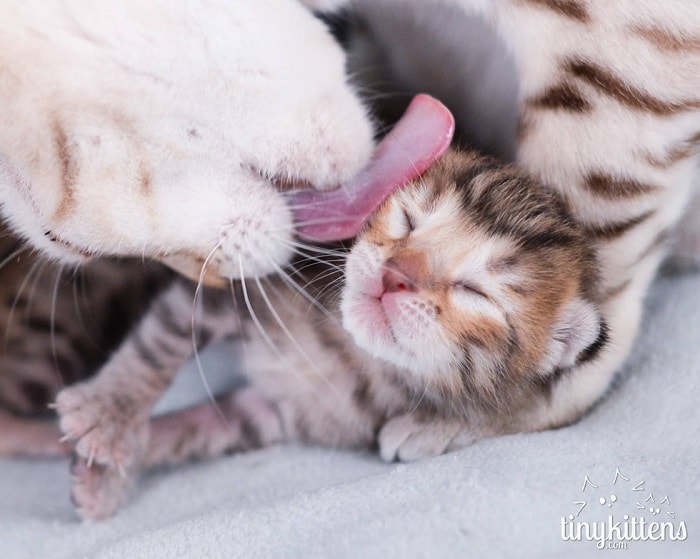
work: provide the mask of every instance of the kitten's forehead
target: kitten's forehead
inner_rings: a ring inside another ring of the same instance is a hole
[[[509,237],[492,233],[474,218],[472,212],[464,206],[463,199],[456,181],[451,177],[429,175],[397,192],[387,203],[378,217],[376,225],[380,233],[398,240],[406,236],[407,219],[415,230],[406,244],[411,247],[421,249],[429,253],[431,259],[458,272],[468,258],[471,264],[486,268],[495,260],[502,260],[509,257],[514,251],[515,244]]]

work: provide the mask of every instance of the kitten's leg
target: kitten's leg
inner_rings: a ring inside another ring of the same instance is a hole
[[[68,444],[60,442],[61,433],[55,421],[47,419],[31,419],[19,416],[0,410],[0,456],[66,456],[71,452]]]
[[[65,389],[58,395],[56,406],[65,438],[73,442],[78,459],[73,497],[82,516],[99,518],[110,514],[125,498],[133,476],[140,466],[149,435],[149,417],[153,405],[168,386],[176,373],[193,351],[192,319],[193,313],[193,292],[190,285],[183,282],[177,282],[157,299],[147,314],[94,379]],[[197,343],[204,344],[227,335],[236,330],[236,318],[230,307],[231,295],[224,292],[207,291],[203,296],[204,312],[197,319]]]
[[[218,398],[215,402],[206,402],[190,408],[154,418],[151,422],[151,435],[144,459],[145,467],[176,464],[191,459],[199,459],[217,456],[227,453],[262,447],[284,441],[286,437],[281,418],[275,406],[253,388],[245,388]]]

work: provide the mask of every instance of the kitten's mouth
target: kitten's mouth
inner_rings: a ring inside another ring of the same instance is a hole
[[[454,131],[454,118],[448,109],[437,100],[424,94],[415,97],[400,120],[377,147],[372,161],[367,168],[346,184],[335,190],[328,191],[301,190],[291,194],[291,204],[298,235],[303,238],[315,241],[334,241],[355,237],[367,219],[390,194],[419,176],[449,147]]]
[[[394,344],[399,344],[392,327],[389,317],[380,297],[366,295],[370,312],[375,316],[373,321],[375,331],[373,334],[377,334],[384,338],[385,342],[390,342]]]

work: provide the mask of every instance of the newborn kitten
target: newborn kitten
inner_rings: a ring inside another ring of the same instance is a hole
[[[193,288],[180,280],[154,302],[153,308],[94,380],[62,391],[57,400],[62,429],[76,445],[74,500],[85,517],[106,517],[125,499],[131,478],[140,467],[292,440],[342,447],[371,447],[377,443],[384,460],[411,460],[462,447],[482,437],[554,427],[546,412],[553,387],[566,384],[568,372],[595,357],[606,341],[606,329],[596,305],[597,268],[591,245],[569,215],[560,199],[514,169],[468,152],[446,154],[420,178],[388,198],[360,234],[342,270],[330,257],[313,261],[288,278],[243,282],[230,292],[206,291],[196,319],[198,341],[207,341],[234,334],[245,338],[245,369],[250,386],[218,400],[218,408],[209,403],[149,422],[150,409],[192,350]],[[557,425],[576,420],[585,410],[572,406]],[[301,275],[311,298],[298,290]]]
[[[167,286],[173,275],[163,266],[138,259],[97,259],[76,270],[64,268],[39,257],[21,240],[14,236],[0,223],[0,455],[65,453],[70,449],[59,442],[60,432],[50,421],[49,405],[64,386],[85,379],[105,362],[145,311],[157,292]]]

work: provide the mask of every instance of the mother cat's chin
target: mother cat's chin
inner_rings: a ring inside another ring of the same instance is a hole
[[[13,230],[35,247],[61,263],[79,263],[98,255],[140,256],[162,259],[197,277],[205,260],[211,266],[210,277],[230,278],[274,272],[292,254],[293,224],[284,190],[288,184],[303,184],[321,190],[342,184],[368,164],[374,145],[372,123],[345,76],[345,55],[322,23],[295,0],[272,0],[236,2],[198,0],[176,9],[151,0],[126,0],[117,10],[107,1],[81,2],[77,10],[53,0],[8,4],[0,21],[0,211]]]

